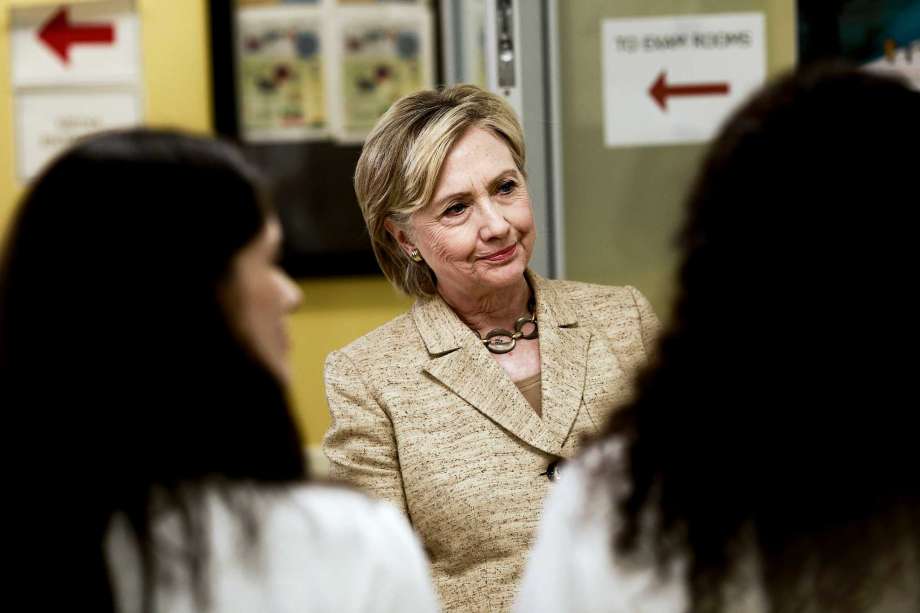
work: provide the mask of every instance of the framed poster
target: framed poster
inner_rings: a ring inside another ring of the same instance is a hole
[[[251,143],[320,140],[328,137],[328,123],[326,109],[326,81],[323,58],[326,47],[321,10],[316,9],[282,6],[271,10],[255,7],[240,7],[237,12],[237,91],[240,99],[239,122],[243,141]]]
[[[353,190],[353,177],[363,139],[382,113],[398,98],[419,89],[434,87],[440,80],[433,25],[437,19],[436,1],[343,2],[334,0],[210,0],[214,120],[216,134],[235,141],[266,179],[284,231],[282,265],[293,277],[380,274]]]
[[[429,87],[432,61],[431,23],[425,7],[409,6],[347,7],[338,11],[334,36],[335,47],[332,51],[333,106],[336,110],[333,120],[335,133],[340,142],[361,142],[382,114],[398,99],[412,92]]]

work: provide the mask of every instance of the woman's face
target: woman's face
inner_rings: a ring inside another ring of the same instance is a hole
[[[461,293],[469,297],[481,296],[519,284],[530,259],[536,235],[529,196],[524,178],[518,170],[506,144],[489,130],[471,126],[451,148],[444,162],[430,203],[410,217],[410,232],[395,232],[407,253],[415,247],[436,275],[439,291],[443,294]]]
[[[236,331],[250,350],[282,383],[288,383],[290,378],[288,358],[289,343],[285,317],[298,306],[302,297],[300,290],[278,265],[281,239],[280,225],[276,219],[270,219],[259,234],[236,255],[232,263],[230,279],[226,288],[225,303]]]

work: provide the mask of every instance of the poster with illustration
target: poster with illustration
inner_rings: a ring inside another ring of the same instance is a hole
[[[250,6],[275,6],[283,4],[309,4],[316,5],[321,4],[322,0],[237,0],[237,7],[240,8]]]
[[[803,64],[832,59],[844,59],[875,70],[900,74],[920,90],[920,3],[916,0],[839,0],[833,3],[822,0],[798,0],[799,63]]]
[[[238,79],[242,138],[249,142],[307,140],[327,137],[326,84],[323,51],[323,16],[313,7],[292,5],[288,7],[259,7],[241,8],[238,12]]]
[[[428,4],[433,0],[334,0],[341,5],[358,5],[365,4],[363,5],[384,4],[388,3],[393,4]]]
[[[340,112],[336,135],[341,142],[360,142],[386,110],[398,99],[413,92],[433,86],[430,32],[430,15],[424,8],[407,6],[378,12],[366,9],[361,11],[341,12],[337,34],[338,58],[337,67],[338,88],[336,106]]]

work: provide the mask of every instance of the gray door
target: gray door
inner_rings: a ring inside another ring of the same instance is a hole
[[[766,66],[768,76],[793,65],[795,56],[795,1],[787,0],[444,0],[442,13],[453,36],[445,35],[445,73],[451,82],[485,80],[483,84],[508,97],[523,119],[528,147],[530,181],[540,233],[540,252],[534,255],[535,267],[543,274],[604,284],[633,285],[643,291],[663,318],[670,312],[677,258],[672,242],[681,221],[683,202],[706,144],[693,144],[608,148],[604,138],[601,27],[606,18],[677,16],[723,13],[762,12],[766,23]],[[503,29],[511,29],[510,55],[503,34]],[[469,31],[482,19],[481,35]],[[484,71],[475,58],[484,56]],[[470,45],[481,44],[481,50],[471,50]],[[502,12],[511,8],[510,18]]]

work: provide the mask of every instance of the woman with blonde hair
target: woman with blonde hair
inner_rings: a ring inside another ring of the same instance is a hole
[[[545,279],[527,268],[537,238],[526,181],[524,137],[514,111],[499,97],[470,85],[422,92],[400,99],[381,119],[365,143],[355,176],[356,192],[380,267],[394,286],[417,300],[409,311],[329,356],[326,365],[326,383],[332,422],[323,444],[334,475],[402,508],[423,540],[446,611],[504,611],[511,605],[543,499],[559,472],[560,460],[573,456],[583,436],[596,433],[598,425],[629,395],[632,373],[645,359],[658,325],[649,304],[636,289]]]

